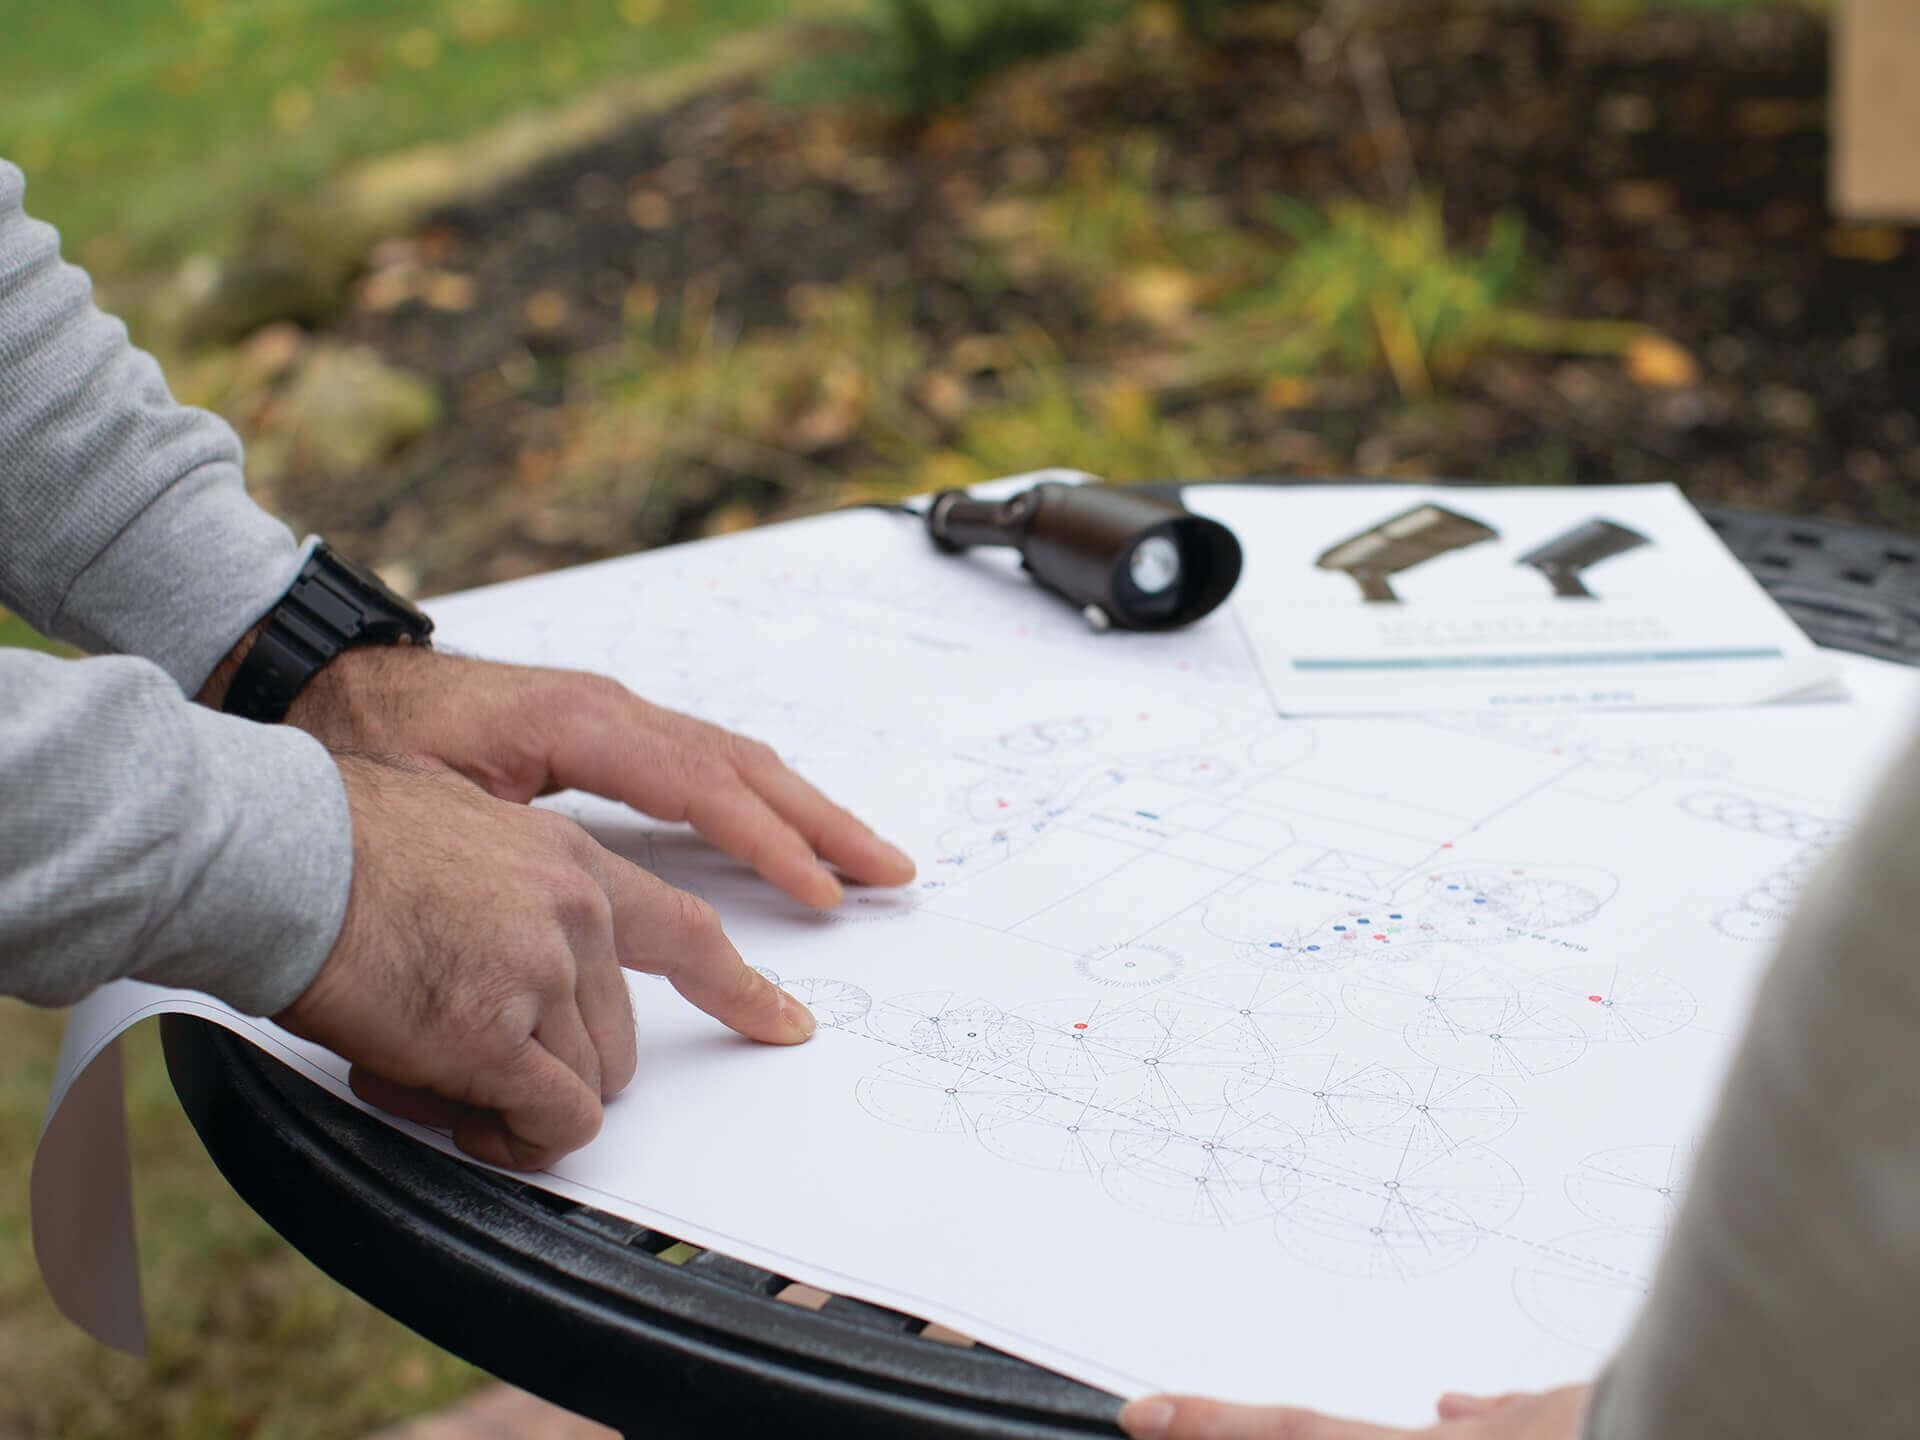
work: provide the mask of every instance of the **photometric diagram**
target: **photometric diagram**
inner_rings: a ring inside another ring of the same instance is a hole
[[[1522,1311],[1541,1329],[1569,1343],[1596,1352],[1615,1345],[1650,1289],[1659,1248],[1675,1221],[1685,1190],[1691,1154],[1686,1146],[1648,1145],[1613,1149],[1590,1155],[1565,1178],[1565,1193],[1575,1208],[1595,1225],[1536,1247],[1514,1270],[1513,1291]]]
[[[644,694],[767,740],[831,792],[883,752],[916,778],[910,834],[922,877],[903,892],[861,894],[811,928],[842,924],[843,969],[768,947],[786,985],[850,1051],[856,1142],[983,1167],[1012,1193],[1041,1184],[1121,1223],[1227,1233],[1285,1273],[1398,1288],[1446,1274],[1512,1299],[1544,1334],[1603,1347],[1644,1292],[1685,1183],[1676,1151],[1553,1132],[1571,1085],[1607,1083],[1716,1032],[1699,1021],[1727,1001],[1714,967],[1773,930],[1836,828],[1806,808],[1747,795],[1707,724],[1512,714],[1413,722],[1283,721],[1252,693],[1206,682],[1105,685],[1106,665],[1011,696],[988,655],[942,643],[935,663],[866,629],[932,635],[974,589],[923,563],[892,567],[880,552],[870,572],[834,573],[804,557],[766,584],[749,564],[698,571],[632,599],[629,611],[682,615],[662,600],[712,594],[738,624],[595,622],[590,638]],[[1665,846],[1700,850],[1727,886],[1686,930],[1706,964],[1658,929],[1672,897],[1647,881]],[[819,685],[842,622],[848,641],[899,664],[859,707]],[[719,896],[726,867],[699,867],[690,841],[667,830],[636,848],[650,868]],[[972,692],[939,713],[908,685],[934,665],[971,668]],[[770,653],[764,638],[798,608],[820,624],[807,661]],[[978,950],[980,970],[920,962]],[[528,635],[525,659],[574,637]],[[1004,616],[1028,614],[1025,580]]]
[[[1619,877],[1589,864],[1454,855],[1457,822],[1433,808],[1358,806],[1287,772],[1316,753],[1312,743],[1274,744],[1265,724],[1223,714],[1207,747],[1126,752],[1120,721],[1076,715],[1003,731],[973,748],[986,772],[956,791],[942,859],[914,906],[1055,950],[1076,994],[1005,1008],[984,997],[940,989],[869,999],[829,981],[800,982],[823,1021],[886,1048],[856,1089],[859,1105],[878,1122],[975,1145],[997,1163],[1080,1179],[1107,1202],[1172,1226],[1264,1227],[1285,1255],[1331,1274],[1405,1284],[1449,1270],[1496,1240],[1521,1245],[1527,1258],[1514,1293],[1553,1333],[1570,1333],[1581,1287],[1640,1284],[1613,1232],[1647,1228],[1652,1160],[1633,1151],[1597,1156],[1568,1181],[1567,1195],[1591,1230],[1545,1246],[1512,1229],[1529,1191],[1498,1148],[1523,1119],[1523,1089],[1600,1047],[1653,1045],[1693,1024],[1697,998],[1665,972],[1597,957],[1581,942],[1543,949],[1546,937],[1580,932],[1619,895]],[[1103,943],[1065,943],[1101,923],[1113,927]]]
[[[1275,1221],[1281,1244],[1298,1259],[1336,1273],[1372,1278],[1414,1280],[1447,1269],[1472,1255],[1484,1237],[1506,1225],[1519,1210],[1526,1191],[1515,1171],[1489,1149],[1434,1150],[1382,1146],[1351,1139],[1323,1143],[1301,1167],[1294,1194]]]
[[[1761,878],[1714,918],[1715,929],[1735,940],[1769,941],[1779,934],[1808,874],[1823,854],[1840,838],[1841,830],[1835,823],[1788,808],[1724,790],[1693,792],[1680,799],[1680,808],[1688,815],[1738,832],[1764,836],[1792,847],[1777,867]]]

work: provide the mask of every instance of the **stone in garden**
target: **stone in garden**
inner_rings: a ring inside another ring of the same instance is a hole
[[[340,474],[359,470],[388,455],[432,427],[440,415],[440,399],[434,386],[419,376],[388,364],[365,347],[316,346],[311,350],[276,406],[271,428],[286,435],[302,458],[322,469]]]

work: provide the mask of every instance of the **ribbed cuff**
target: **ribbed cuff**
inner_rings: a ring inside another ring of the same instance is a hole
[[[142,980],[205,991],[250,1014],[273,1015],[299,997],[317,974],[338,936],[349,900],[353,862],[351,817],[339,770],[322,744],[292,727],[261,725],[186,706],[206,803],[195,824],[208,826],[194,852],[198,873],[183,877],[179,902],[160,924],[146,953],[169,957],[138,973]]]

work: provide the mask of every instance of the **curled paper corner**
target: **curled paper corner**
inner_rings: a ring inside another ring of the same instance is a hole
[[[146,1336],[132,1204],[131,1164],[127,1141],[121,1051],[116,1034],[83,1061],[63,1090],[55,1088],[32,1166],[30,1204],[33,1245],[47,1287],[61,1312],[102,1343],[137,1357],[146,1355]],[[70,1020],[57,1074],[69,1075],[69,1053],[85,1028]]]

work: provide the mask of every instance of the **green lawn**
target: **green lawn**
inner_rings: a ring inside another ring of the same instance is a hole
[[[479,1373],[417,1337],[330,1281],[290,1249],[234,1195],[209,1161],[172,1094],[160,1060],[157,1027],[146,1025],[129,1037],[128,1094],[151,1350],[144,1362],[99,1347],[58,1314],[39,1282],[28,1230],[27,1175],[60,1033],[60,1017],[0,999],[0,1436],[7,1440],[185,1440],[354,1440],[376,1427],[443,1404],[480,1381]]]
[[[0,610],[0,646],[10,646],[59,651],[61,647],[40,635],[18,617],[4,610]]]
[[[459,137],[512,112],[551,104],[613,79],[638,76],[692,61],[727,36],[773,20],[789,20],[829,8],[814,0],[795,5],[776,0],[96,0],[86,4],[8,4],[0,59],[0,153],[29,171],[31,209],[64,229],[70,253],[103,275],[225,245],[254,202],[298,193],[355,160],[423,141]]]

